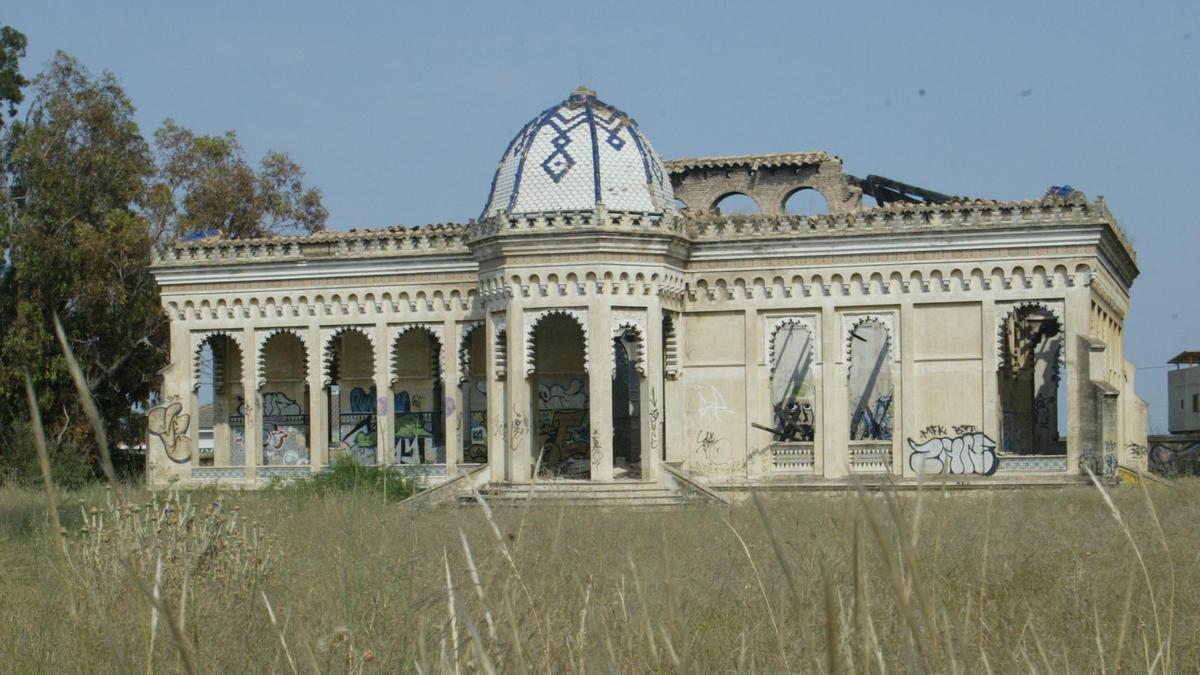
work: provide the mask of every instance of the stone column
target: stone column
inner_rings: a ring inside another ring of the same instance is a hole
[[[1091,312],[1090,291],[1081,275],[1076,275],[1072,284],[1065,293],[1063,324],[1065,373],[1060,373],[1060,377],[1067,377],[1067,472],[1076,475],[1080,472],[1080,458],[1085,449],[1098,454],[1104,452],[1103,443],[1098,432],[1100,405],[1097,392],[1093,387],[1089,361],[1090,354]],[[1104,376],[1099,372],[1094,375],[1098,380]]]
[[[664,378],[664,387],[662,407],[664,411],[662,422],[664,426],[665,450],[666,461],[674,463],[683,462],[686,455],[684,437],[685,421],[686,372],[684,368],[684,356],[686,336],[685,331],[685,316],[681,313],[675,313],[675,337],[677,345],[678,367],[679,371],[674,378]]]
[[[458,351],[460,347],[456,320],[448,317],[443,323],[444,344],[443,349],[444,366],[443,397],[444,439],[446,450],[446,473],[448,480],[457,476],[457,464],[461,461],[462,451],[462,437],[463,397],[460,385]]]
[[[325,365],[323,355],[325,346],[321,341],[320,326],[312,325],[307,330],[307,355],[308,365],[307,369],[310,467],[314,473],[318,471],[327,463],[329,440],[330,416],[328,391],[325,386]]]
[[[507,462],[506,476],[509,481],[522,483],[530,480],[532,455],[536,434],[531,432],[531,418],[530,375],[526,369],[526,357],[525,318],[523,310],[515,301],[510,301],[507,316],[507,408],[497,412],[504,414],[506,437],[497,452],[503,452]]]
[[[746,416],[743,422],[744,446],[746,454],[744,470],[746,479],[759,477],[766,473],[761,457],[768,452],[774,436],[749,425],[753,422],[771,427],[772,419],[762,420],[763,410],[770,407],[761,403],[770,387],[767,375],[767,369],[763,365],[765,357],[762,353],[762,321],[753,302],[744,312],[744,332],[743,330],[745,373],[744,379],[745,411]]]
[[[589,392],[589,420],[591,472],[590,478],[594,481],[611,481],[613,477],[613,431],[612,408],[613,349],[611,321],[611,311],[607,303],[597,303],[590,304],[587,319],[588,323],[587,348],[589,364],[588,380]]]
[[[835,308],[827,303],[822,309],[822,358],[827,365],[823,367],[823,374],[827,376],[822,385],[822,402],[823,406],[821,437],[822,454],[820,459],[814,461],[815,469],[826,478],[836,478],[848,475],[849,443],[849,410],[847,386],[847,366],[842,356],[842,320]]]
[[[663,460],[662,437],[663,403],[663,390],[662,317],[661,304],[657,298],[653,298],[646,312],[646,332],[642,337],[644,341],[645,373],[641,380],[640,436],[641,458],[641,478],[645,481],[655,481],[659,463]]]
[[[373,356],[373,380],[376,396],[376,463],[380,466],[391,464],[394,460],[394,396],[392,392],[392,366],[391,351],[393,346],[389,341],[388,329],[385,321],[379,320],[370,330],[374,331],[375,343],[376,347]]]
[[[511,453],[508,449],[507,436],[507,379],[514,376],[519,378],[523,375],[520,369],[513,375],[506,355],[502,356],[495,352],[498,342],[498,321],[505,321],[503,312],[489,313],[485,320],[485,355],[487,367],[487,421],[489,474],[492,481],[504,481],[510,474],[509,461]],[[504,359],[503,369],[498,359]]]
[[[247,327],[244,334],[244,341],[247,347],[246,366],[243,371],[243,389],[244,395],[243,419],[245,458],[245,478],[247,483],[253,483],[257,476],[256,468],[261,462],[263,442],[262,421],[262,401],[258,365],[260,357],[255,327]]]
[[[981,381],[983,386],[981,419],[982,423],[980,430],[998,446],[1000,442],[999,385],[999,356],[997,352],[998,337],[996,333],[998,324],[997,307],[994,299],[989,294],[981,302]],[[996,447],[998,453],[1002,448]]]
[[[914,435],[920,424],[916,417],[916,405],[904,405],[908,399],[916,400],[917,394],[916,390],[915,363],[913,359],[913,351],[915,329],[913,319],[914,314],[913,303],[910,296],[903,299],[895,320],[899,323],[894,329],[899,337],[897,342],[891,345],[894,355],[900,359],[899,377],[893,379],[893,408],[899,407],[899,414],[893,413],[892,448],[892,473],[896,475],[913,475],[905,456],[909,449],[905,440],[910,435]],[[891,359],[889,365],[895,373],[895,360]]]

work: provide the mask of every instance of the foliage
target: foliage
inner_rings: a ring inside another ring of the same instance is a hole
[[[363,464],[350,455],[343,455],[333,460],[324,471],[286,483],[277,481],[271,487],[319,496],[335,493],[362,492],[381,496],[386,501],[401,501],[423,490],[421,475],[404,467],[391,465],[380,466]]]
[[[16,419],[10,426],[0,429],[0,450],[5,454],[0,465],[0,484],[28,487],[40,487],[43,479],[33,440],[33,434],[28,420]],[[77,489],[83,486],[91,474],[87,453],[73,441],[65,438],[49,438],[48,457],[53,481],[59,486],[71,489]]]
[[[189,233],[215,230],[233,238],[251,238],[287,233],[306,233],[323,229],[327,216],[318,188],[304,187],[304,170],[284,153],[271,151],[263,158],[257,171],[246,161],[243,149],[232,130],[218,136],[198,136],[169,118],[155,133],[159,178],[149,190],[147,212],[156,241],[168,240]]]
[[[0,118],[0,380],[0,442],[0,472],[21,482],[28,473],[29,439],[12,432],[28,420],[22,372],[29,369],[56,453],[80,452],[83,464],[95,461],[95,450],[52,324],[58,316],[117,450],[137,447],[145,438],[144,410],[152,403],[167,357],[168,327],[150,267],[154,248],[195,230],[220,229],[231,237],[320,230],[327,216],[318,190],[303,185],[304,171],[284,153],[269,152],[256,170],[247,164],[233,131],[219,137],[198,136],[168,120],[157,133],[153,152],[135,121],[135,108],[112,73],[93,74],[76,59],[60,51],[29,84],[17,67],[27,44],[24,36],[10,27],[0,27],[0,108],[14,114],[30,83],[30,100],[24,117],[5,126]]]
[[[157,287],[149,272],[150,242],[145,223],[135,206],[153,172],[153,160],[135,122],[133,106],[111,73],[94,78],[80,62],[60,51],[33,83],[31,105],[25,120],[8,128],[3,170],[9,180],[0,277],[0,425],[10,425],[27,415],[21,372],[29,367],[43,412],[50,417],[51,433],[83,449],[88,435],[63,355],[54,335],[53,318],[57,314],[106,420],[110,438],[128,443],[137,441],[133,408],[148,399],[165,358],[166,321],[159,308]],[[0,448],[6,456],[15,448]]]

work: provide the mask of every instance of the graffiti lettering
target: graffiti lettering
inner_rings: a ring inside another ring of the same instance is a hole
[[[943,437],[947,435],[945,428],[939,425],[930,425],[923,429],[919,432],[920,438],[924,441],[936,437]]]
[[[729,440],[716,437],[713,432],[701,430],[697,438],[697,453],[702,454],[711,466],[725,466],[732,460],[732,445]]]
[[[716,387],[712,385],[705,387],[697,384],[695,388],[699,402],[698,412],[701,417],[706,418],[711,418],[715,421],[721,421],[721,415],[726,414],[733,414],[733,411],[727,407],[724,397]]]
[[[962,474],[973,473],[988,476],[993,475],[998,467],[998,460],[995,451],[995,443],[983,433],[976,432],[955,437],[936,437],[919,444],[912,439],[908,439],[908,444],[912,451],[909,462],[912,469],[918,473],[931,474]]]
[[[182,412],[182,404],[177,401],[153,408],[148,412],[148,429],[150,434],[161,441],[168,457],[176,463],[185,463],[191,459],[190,439],[187,435],[190,424],[190,415]]]

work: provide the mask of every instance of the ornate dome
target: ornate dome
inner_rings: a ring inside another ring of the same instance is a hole
[[[592,210],[601,201],[608,210],[660,212],[675,210],[670,181],[662,161],[633,119],[623,112],[598,100],[592,90],[580,87],[566,100],[544,111],[524,126],[511,142],[500,161],[482,217],[498,214],[552,211]]]

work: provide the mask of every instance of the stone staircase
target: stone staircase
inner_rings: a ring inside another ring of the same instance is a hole
[[[593,508],[615,507],[658,508],[676,508],[713,502],[704,495],[677,489],[656,482],[630,481],[598,482],[557,480],[531,483],[490,483],[480,488],[479,492],[490,505],[521,504],[531,500],[535,504],[578,506]],[[459,499],[464,502],[474,503],[474,495],[460,493]]]

